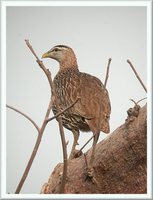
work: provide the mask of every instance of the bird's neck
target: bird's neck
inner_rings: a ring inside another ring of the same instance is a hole
[[[67,58],[62,60],[59,64],[60,64],[60,70],[66,69],[69,68],[77,69],[78,68],[77,59],[74,57],[69,57],[67,60]]]

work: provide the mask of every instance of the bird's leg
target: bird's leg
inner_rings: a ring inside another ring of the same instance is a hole
[[[79,134],[79,130],[73,130],[72,133],[73,131],[73,135],[74,139],[72,148],[69,158],[69,160],[74,158],[75,150],[75,148],[78,143]]]
[[[88,174],[89,177],[93,177],[93,166],[95,154],[96,146],[100,133],[96,133],[98,134],[95,134],[93,141],[93,143],[91,155],[90,162],[89,160]]]

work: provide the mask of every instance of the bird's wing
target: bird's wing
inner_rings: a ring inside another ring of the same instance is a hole
[[[75,105],[75,112],[84,117],[88,119],[93,118],[99,111],[101,105],[102,115],[102,119],[109,118],[110,116],[111,109],[110,102],[107,90],[105,88],[99,79],[95,77],[85,73],[80,73],[80,78],[76,81],[78,81],[76,88],[72,93],[76,94],[74,96],[80,97],[80,101]]]

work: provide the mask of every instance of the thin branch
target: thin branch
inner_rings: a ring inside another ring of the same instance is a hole
[[[20,191],[23,185],[28,174],[31,167],[36,154],[40,144],[43,132],[44,132],[45,127],[49,121],[50,121],[56,118],[60,115],[62,114],[74,105],[79,99],[79,97],[77,100],[61,112],[54,116],[55,117],[49,118],[47,121],[48,115],[49,117],[48,111],[50,114],[50,110],[52,106],[51,102],[50,102],[46,116],[44,122],[42,126],[43,128],[42,127],[39,131],[39,128],[35,122],[28,116],[24,113],[17,109],[11,106],[7,105],[5,106],[10,109],[11,109],[20,114],[26,118],[34,125],[37,130],[39,134],[37,140],[30,158],[26,168],[20,181],[18,185],[15,193],[18,194]]]
[[[89,168],[87,160],[86,153],[82,154],[84,155],[85,163],[87,170]]]
[[[39,134],[37,140],[30,158],[26,168],[21,179],[20,183],[19,183],[15,193],[18,194],[20,191],[23,185],[28,174],[31,167],[36,154],[40,144],[41,140],[45,127],[49,121],[50,121],[56,118],[72,107],[79,99],[79,97],[77,100],[61,112],[51,118],[48,119],[51,107],[52,107],[52,105],[51,100],[49,105],[48,108],[47,113],[41,129],[39,130],[38,126],[36,125],[34,121],[25,114],[17,109],[11,106],[7,105],[7,107],[19,113],[24,116],[30,121],[31,121],[33,125],[37,128]]]
[[[15,194],[19,194],[24,183],[31,167],[34,159],[38,150],[41,140],[41,139],[43,135],[44,130],[47,124],[47,120],[46,120],[49,116],[52,106],[52,101],[50,100],[47,111],[45,117],[44,121],[43,122],[42,126],[39,132],[35,145],[29,160],[24,172],[20,181],[15,192]]]
[[[110,64],[112,59],[110,58],[109,57],[108,62],[106,74],[104,85],[105,89],[106,87],[106,85],[108,80],[109,74]]]
[[[79,155],[85,147],[93,138],[97,133],[96,133],[92,135],[93,136],[89,138],[89,139],[81,148],[77,153]]]
[[[90,138],[81,148],[77,153],[77,155],[79,155],[85,147],[93,138],[97,133],[95,133],[95,135],[94,133],[92,137],[90,137]]]
[[[7,108],[11,109],[20,114],[30,121],[34,126],[37,130],[39,134],[39,128],[37,124],[27,115],[19,110],[9,105],[6,105]]]
[[[39,65],[42,70],[43,70],[46,75],[49,82],[50,87],[53,91],[52,81],[51,77],[51,73],[50,73],[49,69],[46,68],[43,63],[36,54],[33,48],[29,42],[29,40],[25,40],[26,44],[29,48],[34,56],[35,56],[36,60],[36,61]]]
[[[63,110],[59,113],[48,119],[47,122],[48,122],[56,118],[61,115],[66,111],[75,105],[80,98],[77,98],[72,104]]]
[[[79,154],[84,148],[93,138],[96,134],[95,134],[82,146],[78,153]]]
[[[138,104],[134,101],[136,100],[130,99],[128,100],[132,101],[136,106]]]
[[[128,62],[134,72],[137,78],[146,92],[147,92],[147,88],[146,87],[139,76],[135,69],[135,68],[129,59],[128,61],[127,59],[127,64]]]
[[[20,193],[21,190],[26,178],[28,175],[30,169],[32,165],[34,159],[38,150],[41,140],[44,130],[47,124],[47,120],[49,116],[52,106],[52,100],[50,100],[45,117],[45,118],[39,132],[35,145],[29,160],[25,170],[23,174],[19,183],[15,192],[16,194]],[[51,78],[49,70],[46,69],[44,65],[43,67],[41,67],[45,73],[48,79],[50,85],[51,81]],[[41,62],[40,60],[29,43],[27,39],[26,42],[26,43],[36,58],[37,60],[37,62]],[[40,64],[39,65],[40,67]]]
[[[67,175],[67,148],[65,139],[64,130],[62,122],[62,120],[61,116],[58,116],[57,119],[58,120],[60,133],[62,145],[63,153],[63,164],[64,162],[63,170],[63,174],[61,184],[60,193],[64,193],[64,191]],[[41,60],[39,59],[30,43],[29,44],[29,40],[25,40],[26,43],[29,48],[34,56],[36,57],[37,61],[37,62],[46,75],[48,79],[52,93],[53,94],[55,98],[55,102],[58,114],[60,111],[60,109],[57,96],[56,94],[54,85],[51,77],[51,74],[48,68],[47,70],[46,68]]]
[[[137,102],[137,104],[146,99],[148,98],[146,97],[141,99]]]
[[[135,102],[135,100],[131,99],[128,100],[132,101],[135,105],[139,105],[137,104],[146,99],[148,99],[146,97],[139,100],[140,101]]]

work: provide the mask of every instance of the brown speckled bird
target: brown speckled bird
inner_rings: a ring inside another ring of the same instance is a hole
[[[110,130],[109,125],[109,121],[111,109],[109,97],[107,90],[99,79],[89,74],[80,72],[78,68],[77,60],[73,50],[69,47],[64,45],[57,45],[47,52],[43,54],[42,58],[50,58],[54,59],[59,62],[60,67],[58,72],[53,81],[55,88],[56,93],[59,103],[60,109],[63,110],[77,100],[77,98],[80,98],[76,104],[62,115],[63,126],[68,129],[72,131],[74,136],[74,140],[72,148],[70,155],[70,159],[73,158],[75,149],[79,136],[79,131],[87,132],[91,131],[95,134],[93,142],[93,147],[92,154],[90,162],[92,164],[94,156],[95,148],[97,142],[99,137],[100,131],[102,131],[105,133],[109,133]],[[55,103],[53,101],[53,107],[52,109],[54,114],[57,114]]]

